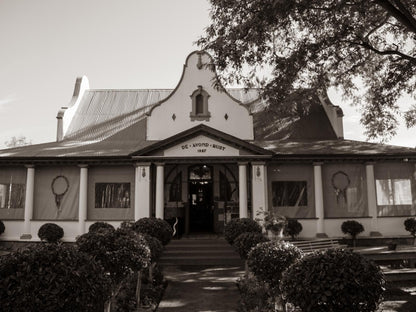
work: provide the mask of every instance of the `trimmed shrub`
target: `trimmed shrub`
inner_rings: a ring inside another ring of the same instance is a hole
[[[64,233],[63,228],[58,225],[54,223],[45,223],[39,228],[38,233],[38,237],[43,241],[45,241],[49,243],[56,243],[63,237]]]
[[[275,311],[275,307],[274,303],[270,298],[269,293],[269,289],[265,283],[260,281],[254,276],[245,276],[247,277],[242,277],[237,280],[237,286],[239,290],[240,294],[239,307],[238,311],[247,311],[266,312]]]
[[[99,221],[94,223],[89,226],[89,232],[94,232],[102,230],[108,230],[113,231],[115,230],[114,226],[106,222],[103,222]]]
[[[151,263],[157,262],[161,256],[163,252],[163,246],[161,242],[156,238],[147,234],[143,234],[143,238],[144,238],[150,250],[151,256]]]
[[[71,246],[58,244],[39,244],[5,256],[0,257],[0,293],[1,311],[7,312],[34,311],[61,311],[65,312],[80,311],[103,311],[105,302],[110,294],[110,282],[106,277],[101,266],[85,253],[80,252]]]
[[[173,230],[167,221],[163,220],[159,218],[149,217],[151,218],[142,218],[130,225],[131,229],[138,233],[147,234],[156,238],[163,244],[161,245],[167,245],[171,239],[173,234]],[[126,222],[125,226],[130,227]]]
[[[284,235],[289,236],[291,236],[292,240],[296,239],[295,238],[295,236],[299,235],[299,234],[303,229],[302,225],[298,220],[294,219],[288,219],[288,221],[284,229]]]
[[[325,312],[329,311],[346,312],[371,312],[376,311],[378,305],[382,298],[383,288],[385,282],[381,270],[372,262],[361,255],[353,252],[340,249],[333,249],[323,252],[317,252],[306,256],[292,265],[283,275],[281,286],[280,285],[283,296],[287,301],[301,308],[302,312]]]
[[[246,260],[249,252],[254,247],[259,243],[266,242],[270,240],[261,233],[253,232],[245,232],[247,233],[243,233],[237,237],[234,241],[233,247],[236,249],[240,256],[243,260]]]
[[[344,221],[341,226],[341,229],[344,234],[347,234],[351,235],[353,242],[354,247],[356,238],[357,235],[364,231],[364,228],[362,224],[354,220],[346,220],[348,221]]]
[[[271,288],[276,291],[280,282],[282,274],[289,266],[302,257],[302,251],[293,245],[287,242],[281,241],[279,242],[272,241],[261,243],[252,248],[248,255],[248,265],[250,269],[257,278],[268,283]]]
[[[227,242],[232,245],[235,239],[241,234],[247,232],[253,232],[262,233],[262,229],[260,225],[255,221],[249,218],[242,218],[238,219],[233,219],[225,225],[224,230],[224,236]]]
[[[80,251],[88,253],[101,264],[109,275],[114,285],[117,285],[133,271],[139,271],[147,267],[150,263],[150,251],[144,238],[140,235],[134,232],[123,229],[118,229],[114,231],[103,231],[91,232],[81,235],[76,242]]]
[[[5,227],[4,223],[0,220],[0,236],[3,232],[4,234],[5,228]]]
[[[407,218],[404,222],[405,230],[409,232],[412,236],[416,237],[416,218]],[[1,234],[1,230],[0,232]]]

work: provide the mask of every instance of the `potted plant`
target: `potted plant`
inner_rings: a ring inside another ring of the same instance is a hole
[[[257,218],[256,220],[261,222],[267,232],[269,238],[272,239],[281,240],[283,237],[283,232],[285,228],[287,225],[287,221],[286,217],[283,216],[278,214],[273,211],[266,211],[260,210],[262,211],[259,211],[258,215],[263,216],[263,218]]]

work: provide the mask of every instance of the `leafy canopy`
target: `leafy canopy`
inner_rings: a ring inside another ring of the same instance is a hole
[[[396,102],[399,97],[405,94],[414,95],[416,60],[415,40],[416,36],[416,0],[214,0],[210,0],[212,24],[206,29],[206,34],[197,42],[201,47],[213,53],[216,65],[221,73],[219,77],[224,82],[244,83],[248,87],[260,87],[263,94],[273,106],[284,103],[284,109],[290,112],[296,111],[296,107],[292,107],[284,100],[298,88],[313,88],[324,90],[332,86],[340,89],[345,96],[361,107],[362,116],[361,121],[369,138],[380,138],[385,140],[395,135],[398,124],[398,115],[404,115],[408,127],[416,126],[416,104],[412,103],[408,111],[401,111]],[[261,78],[258,74],[268,70],[268,74]]]

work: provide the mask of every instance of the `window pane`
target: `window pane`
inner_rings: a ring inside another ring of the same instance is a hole
[[[412,201],[411,182],[409,179],[386,179],[382,180],[376,180],[377,201],[377,205],[412,205]]]
[[[6,209],[15,208],[22,208],[24,207],[25,185],[23,184],[0,184],[0,209],[8,208]]]
[[[307,185],[306,181],[275,181],[277,182],[272,182],[272,186],[273,196],[272,202],[274,207],[279,206],[307,206]]]
[[[181,173],[178,173],[177,175],[170,186],[169,197],[169,201],[182,201],[182,178]]]
[[[95,208],[130,208],[130,183],[95,183]]]
[[[204,113],[203,104],[203,97],[200,93],[198,96],[197,94],[195,101],[196,99],[196,107],[195,114],[197,115],[202,114]]]

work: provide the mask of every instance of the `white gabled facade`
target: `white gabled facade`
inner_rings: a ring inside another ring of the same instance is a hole
[[[240,103],[232,97],[220,86],[221,90],[216,89],[214,83],[217,79],[215,71],[212,68],[212,59],[207,53],[195,52],[188,57],[184,66],[182,77],[178,85],[172,93],[167,99],[163,100],[150,111],[147,118],[147,127],[146,136],[147,140],[162,140],[172,136],[200,124],[204,124],[223,132],[243,140],[254,140],[253,125],[253,119],[247,107]],[[193,100],[192,95],[202,89],[207,111],[200,114],[201,118],[197,116],[193,116]]]

